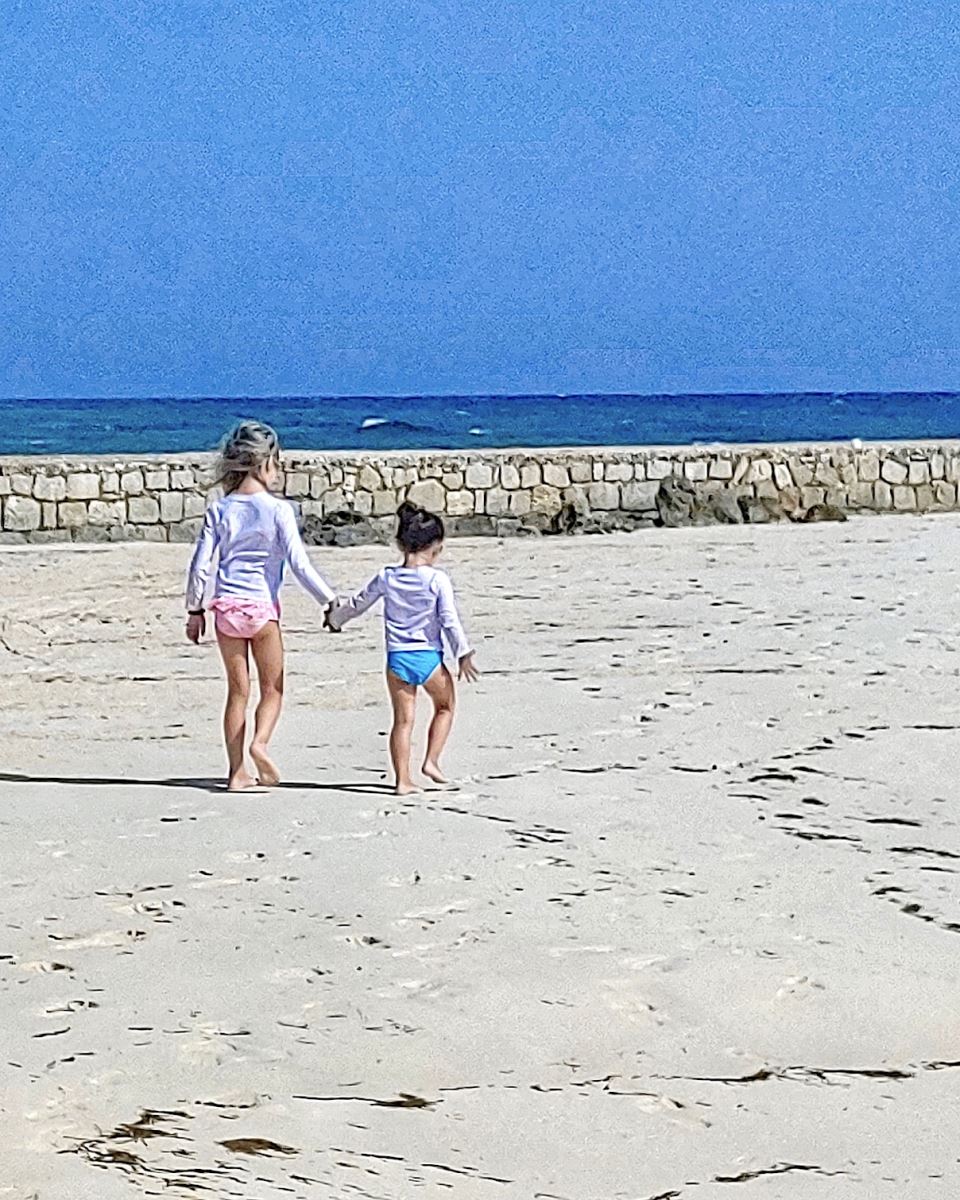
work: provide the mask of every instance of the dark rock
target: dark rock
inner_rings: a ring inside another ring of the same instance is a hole
[[[497,518],[495,522],[495,532],[497,537],[513,537],[518,533],[521,528],[519,518]]]
[[[620,532],[631,532],[641,528],[651,528],[655,523],[651,516],[635,512],[613,511],[594,512],[582,527],[582,533],[589,534]]]
[[[745,523],[757,524],[779,522],[789,519],[787,513],[779,500],[772,497],[765,496],[761,497],[741,497],[738,502],[743,514]]]
[[[561,508],[552,519],[550,532],[557,534],[569,534],[583,528],[590,519],[591,515],[585,497],[576,492]]]
[[[687,480],[677,477],[668,477],[662,481],[657,497],[657,508],[661,524],[670,528],[694,525],[739,524],[748,518],[734,491],[725,488],[699,489]]]
[[[445,518],[445,526],[448,536],[490,536],[496,533],[494,519],[484,515],[469,515],[465,516]]]
[[[32,544],[67,543],[71,541],[70,530],[62,529],[55,530],[36,530],[30,531],[25,534],[26,541]]]
[[[742,513],[744,523],[755,524],[770,523],[772,519],[771,514],[759,498],[745,496],[740,498],[738,503]]]
[[[794,487],[786,487],[779,490],[779,500],[785,514],[789,520],[796,521],[800,519],[802,515],[802,511],[799,488]]]
[[[522,524],[526,530],[541,534],[549,533],[553,532],[553,520],[551,516],[542,512],[532,512],[522,517]]]
[[[660,523],[667,528],[723,524],[760,523],[779,522],[788,519],[788,512],[777,498],[768,496],[756,497],[738,494],[737,489],[720,487],[697,487],[686,479],[672,476],[662,480],[656,499]]]
[[[373,529],[365,525],[341,526],[333,530],[332,545],[340,547],[344,547],[379,543],[380,539]]]
[[[169,525],[168,530],[168,538],[170,542],[181,543],[191,543],[197,538],[202,519],[192,518]]]
[[[735,494],[728,490],[718,490],[709,497],[709,507],[718,524],[741,524],[744,520],[744,516]]]
[[[496,521],[496,533],[498,537],[531,536],[539,536],[540,530],[523,523],[518,518],[501,518]]]
[[[383,533],[365,517],[351,510],[325,514],[322,518],[311,514],[304,519],[302,531],[304,542],[309,545],[338,546],[348,546],[383,543]]]
[[[687,481],[678,477],[671,476],[662,480],[656,499],[656,504],[661,524],[669,528],[683,527],[693,523],[695,510],[697,506],[697,494],[693,486]]]
[[[325,514],[321,519],[315,516],[306,517],[304,522],[318,522],[324,526],[335,527],[352,526],[363,524],[367,518],[353,510],[341,510]]]
[[[842,508],[830,503],[819,503],[811,506],[801,518],[803,523],[833,522],[843,522],[847,520],[847,515]]]

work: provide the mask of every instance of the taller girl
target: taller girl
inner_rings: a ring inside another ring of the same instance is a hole
[[[241,421],[223,440],[219,465],[219,480],[225,495],[208,507],[189,571],[186,600],[188,614],[186,632],[189,641],[199,642],[206,625],[204,603],[214,555],[219,555],[211,609],[215,614],[215,629],[227,679],[227,697],[223,723],[228,762],[228,790],[244,791],[259,785],[272,786],[279,782],[279,773],[268,752],[269,743],[280,716],[284,683],[284,662],[279,595],[287,563],[300,584],[323,606],[335,600],[335,592],[311,565],[302,542],[293,509],[288,502],[272,494],[280,475],[280,445],[274,429],[255,421]],[[261,695],[255,712],[253,737],[249,749],[257,777],[246,769],[246,715],[250,692],[249,654],[253,653]]]

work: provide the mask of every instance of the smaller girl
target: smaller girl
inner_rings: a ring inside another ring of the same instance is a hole
[[[226,494],[208,507],[190,567],[187,588],[187,638],[197,644],[205,631],[204,598],[215,552],[219,558],[211,610],[215,612],[215,629],[227,679],[227,697],[223,723],[228,762],[228,791],[241,791],[279,784],[279,773],[267,750],[280,715],[284,683],[284,658],[280,622],[279,594],[287,563],[303,588],[324,606],[335,598],[335,592],[312,567],[302,541],[291,504],[271,493],[280,479],[280,446],[275,431],[256,421],[242,421],[223,439],[218,476]],[[260,694],[249,752],[259,778],[255,779],[247,769],[245,760],[246,716],[250,690],[249,654],[256,663]]]
[[[396,781],[395,794],[406,795],[419,791],[410,774],[411,743],[418,687],[423,687],[435,706],[421,773],[438,785],[449,784],[440,767],[440,758],[453,724],[456,685],[443,660],[444,640],[459,665],[459,678],[471,682],[480,677],[457,611],[452,585],[447,575],[435,566],[443,550],[444,528],[441,518],[407,502],[398,511],[397,543],[404,556],[402,565],[385,567],[354,596],[331,607],[326,623],[335,631],[383,598],[387,656],[386,681],[393,708],[393,724],[390,736],[390,753]]]

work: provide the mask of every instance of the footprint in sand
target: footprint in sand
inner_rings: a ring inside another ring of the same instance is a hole
[[[99,1008],[99,1004],[95,1001],[84,999],[75,999],[44,1007],[38,1014],[42,1016],[50,1016],[68,1014],[80,1011]]]
[[[383,999],[394,999],[399,995],[411,998],[430,998],[438,994],[449,990],[448,985],[442,981],[426,979],[399,980],[394,984],[385,988],[376,990],[374,994]]]
[[[335,939],[345,945],[351,946],[362,949],[371,948],[389,948],[387,943],[373,935],[366,934],[362,935],[343,935]]]
[[[292,967],[277,968],[264,977],[279,983],[291,981],[312,983],[322,976],[330,974],[330,972],[320,967],[305,967],[296,966]]]
[[[663,1095],[657,1096],[643,1096],[638,1098],[637,1107],[647,1115],[665,1117],[672,1123],[689,1128],[710,1128],[712,1121],[694,1112],[684,1103]]]
[[[619,965],[631,970],[640,971],[655,968],[662,973],[666,974],[684,970],[690,966],[690,960],[680,956],[671,956],[657,955],[643,958],[627,957],[619,960]]]
[[[643,996],[636,992],[636,980],[630,976],[623,979],[605,980],[601,982],[604,1002],[611,1012],[621,1014],[628,1020],[636,1024],[654,1024],[661,1027],[668,1019],[656,1006]]]
[[[201,1065],[209,1066],[220,1065],[229,1058],[238,1058],[237,1050],[225,1035],[213,1027],[196,1028],[185,1038],[179,1042],[178,1055],[182,1060]]]
[[[456,945],[446,942],[421,943],[394,950],[391,956],[396,959],[411,958],[418,960],[421,966],[427,967],[442,960]]]
[[[158,898],[147,901],[142,901],[112,906],[114,911],[120,913],[131,913],[137,915],[158,918],[171,916],[178,910],[186,907],[185,902],[176,898],[165,899]]]
[[[421,877],[418,871],[406,876],[388,876],[382,877],[381,881],[385,886],[397,888],[415,885],[421,883]]]
[[[475,906],[472,901],[465,901],[429,907],[406,913],[400,918],[396,919],[393,923],[396,927],[402,928],[411,923],[427,922],[432,925],[438,919],[454,913],[465,913]]]
[[[600,954],[613,953],[616,947],[608,945],[584,945],[582,946],[558,947],[552,947],[548,949],[548,954],[554,958],[562,958],[570,955],[595,953]]]
[[[809,1000],[816,992],[825,990],[824,984],[807,976],[787,977],[774,995],[777,1000]]]
[[[107,930],[88,935],[81,935],[69,937],[52,937],[59,947],[65,950],[76,950],[92,948],[116,948],[129,945],[143,939],[146,935],[145,931],[137,929],[131,930]]]

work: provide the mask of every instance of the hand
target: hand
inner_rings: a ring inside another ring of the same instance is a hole
[[[186,628],[186,635],[188,640],[194,644],[198,644],[204,635],[206,627],[206,621],[205,614],[190,614],[187,619]]]
[[[472,683],[477,681],[480,677],[480,673],[474,662],[474,652],[471,652],[459,659],[459,679],[466,682]]]
[[[323,618],[323,627],[327,632],[338,633],[342,631],[340,627],[334,624],[331,619],[335,606],[336,602],[332,602],[324,609]]]

